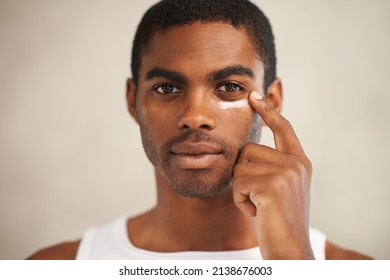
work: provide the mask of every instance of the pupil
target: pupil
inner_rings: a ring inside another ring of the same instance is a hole
[[[163,92],[167,93],[171,93],[173,90],[173,86],[169,85],[163,85],[162,88]]]
[[[237,90],[236,89],[236,85],[234,84],[227,84],[226,86],[226,90],[230,92]]]

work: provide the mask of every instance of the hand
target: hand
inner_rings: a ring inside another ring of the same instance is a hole
[[[233,172],[233,196],[235,204],[246,216],[254,218],[259,246],[264,259],[314,259],[309,237],[308,227],[309,213],[310,185],[312,169],[310,161],[306,156],[290,123],[273,108],[271,104],[256,92],[251,92],[249,99],[251,105],[273,132],[275,143],[275,149],[260,144],[245,144]]]

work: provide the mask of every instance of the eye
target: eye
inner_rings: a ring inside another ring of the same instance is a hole
[[[180,90],[176,87],[170,84],[163,84],[161,85],[157,85],[153,87],[153,91],[154,91],[160,94],[171,94],[180,93]]]
[[[236,83],[225,83],[217,88],[217,91],[232,93],[241,91],[245,90],[243,89],[245,88]]]

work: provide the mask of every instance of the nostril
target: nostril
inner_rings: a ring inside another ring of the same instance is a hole
[[[209,125],[205,124],[202,125],[198,128],[205,129],[211,129],[211,127]]]
[[[187,117],[181,118],[182,119],[178,122],[177,127],[182,130],[187,129],[191,129],[196,130],[198,129],[211,130],[215,128],[215,119],[211,117],[202,116],[202,117],[191,118]]]

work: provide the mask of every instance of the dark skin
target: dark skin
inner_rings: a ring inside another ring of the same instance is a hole
[[[143,57],[138,88],[130,78],[127,84],[127,96],[129,111],[141,127],[145,151],[155,168],[157,191],[157,204],[155,208],[128,221],[128,234],[133,244],[142,249],[160,252],[239,250],[259,246],[264,259],[314,259],[308,235],[309,200],[311,173],[311,163],[306,156],[290,123],[280,114],[282,99],[281,81],[277,78],[264,93],[263,86],[264,69],[256,50],[245,32],[223,23],[196,23],[155,33]],[[29,259],[74,259],[79,245],[79,241],[59,245],[40,251]],[[366,255],[340,248],[327,240],[326,259],[370,259]],[[273,131],[276,149],[256,144],[261,125],[266,125]],[[237,108],[221,109],[221,101],[227,104],[240,100],[248,100],[248,104]],[[257,115],[261,116],[262,121],[258,122]]]

